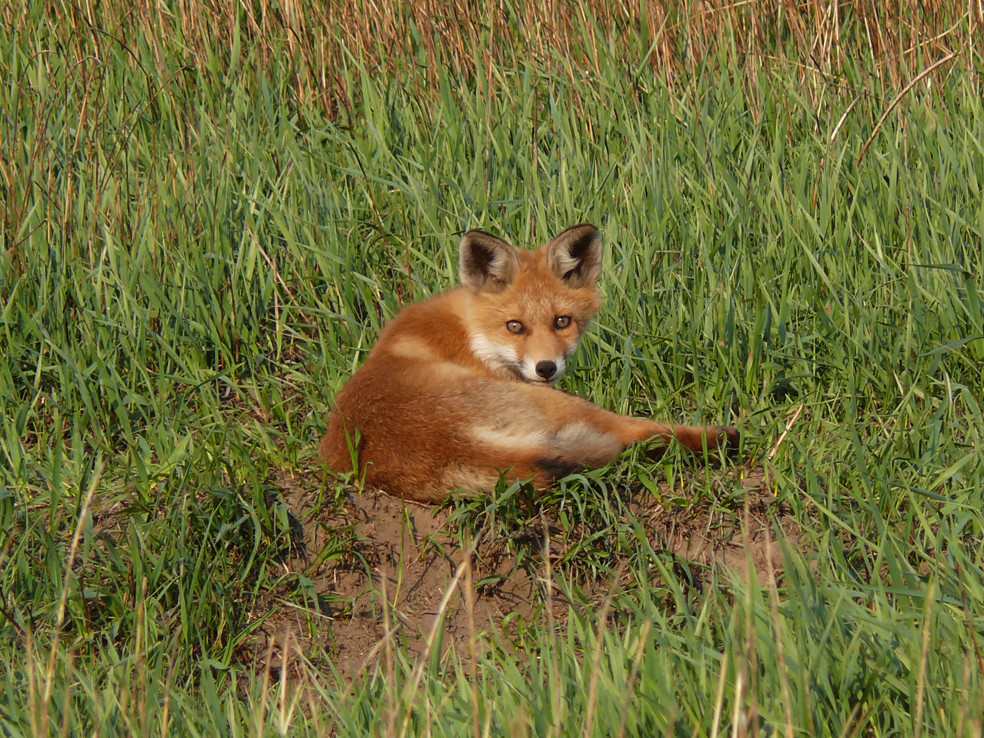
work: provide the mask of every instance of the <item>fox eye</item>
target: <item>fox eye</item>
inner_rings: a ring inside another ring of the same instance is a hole
[[[562,329],[566,328],[570,325],[571,321],[571,316],[560,316],[555,319],[555,327],[558,329]]]
[[[514,334],[521,334],[525,332],[525,328],[523,324],[519,321],[515,320],[511,320],[506,323],[507,330]]]

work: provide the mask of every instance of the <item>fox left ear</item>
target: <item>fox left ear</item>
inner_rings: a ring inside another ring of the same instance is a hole
[[[545,247],[547,254],[547,261],[551,270],[571,287],[578,288],[596,285],[600,277],[602,258],[602,244],[599,230],[591,224],[581,224],[566,230],[555,238]]]
[[[480,230],[471,230],[464,235],[460,244],[459,267],[461,280],[464,285],[474,290],[483,290],[493,292],[501,292],[507,288],[520,268],[519,259],[514,248],[506,242],[490,234]]]

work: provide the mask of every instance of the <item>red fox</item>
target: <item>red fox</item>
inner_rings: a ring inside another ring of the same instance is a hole
[[[441,503],[456,489],[491,492],[502,475],[509,480],[529,480],[540,492],[570,473],[607,464],[632,444],[650,439],[675,440],[691,451],[737,446],[739,435],[734,427],[665,425],[646,419],[619,415],[554,388],[590,319],[599,311],[602,246],[599,230],[588,223],[569,228],[537,251],[520,250],[488,233],[475,229],[465,234],[460,244],[461,287],[406,308],[385,327],[365,363],[338,393],[326,435],[319,446],[319,458],[335,473],[353,472],[353,462],[365,484],[402,498],[424,503]]]

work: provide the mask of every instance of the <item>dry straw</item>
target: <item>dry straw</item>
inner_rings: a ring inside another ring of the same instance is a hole
[[[80,61],[91,55],[99,58],[99,47],[142,37],[154,44],[154,57],[164,65],[163,45],[178,38],[188,66],[207,73],[237,65],[247,49],[261,65],[276,65],[288,69],[299,103],[316,105],[334,116],[357,101],[359,74],[384,75],[434,89],[448,68],[467,78],[485,74],[492,65],[510,66],[521,60],[532,60],[540,70],[577,79],[596,74],[611,57],[639,72],[647,67],[669,83],[683,83],[705,72],[740,75],[753,93],[761,83],[762,73],[794,75],[814,103],[831,89],[852,90],[845,71],[861,59],[879,91],[895,91],[946,56],[962,56],[968,66],[984,30],[984,2],[935,0],[766,2],[762,0],[687,0],[628,3],[623,0],[590,0],[581,4],[549,0],[539,3],[452,1],[339,0],[327,3],[314,0],[190,0],[82,3],[58,0],[49,4],[47,13],[66,50]],[[26,20],[29,14],[8,9],[4,21]]]

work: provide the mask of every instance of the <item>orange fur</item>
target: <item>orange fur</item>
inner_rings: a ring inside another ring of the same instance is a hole
[[[509,480],[531,480],[538,489],[547,488],[558,478],[583,468],[605,465],[632,443],[655,438],[674,440],[694,451],[738,442],[735,428],[665,425],[650,420],[619,415],[553,388],[587,325],[600,308],[601,241],[597,229],[587,224],[569,229],[538,251],[521,251],[482,231],[469,231],[461,242],[462,287],[406,308],[384,328],[366,363],[339,392],[326,434],[319,447],[320,460],[337,473],[352,472],[354,456],[366,484],[404,498],[427,503],[441,502],[456,488],[489,492],[503,473]]]

